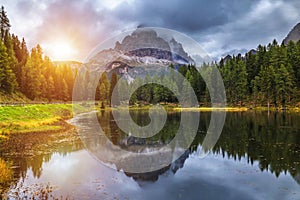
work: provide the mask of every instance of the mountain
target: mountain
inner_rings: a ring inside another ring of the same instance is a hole
[[[116,73],[129,82],[132,82],[135,78],[139,77],[143,78],[147,74],[153,75],[154,74],[159,75],[168,73],[168,66],[173,65],[175,69],[178,69],[181,65],[187,65],[196,63],[184,49],[181,43],[177,42],[174,38],[168,39],[161,38],[153,29],[137,29],[132,34],[128,35],[121,41],[116,41],[114,48],[106,49],[99,52],[89,59],[89,62],[84,65],[91,71],[106,71],[110,77],[113,72]],[[196,57],[197,61],[205,59]]]
[[[293,41],[296,42],[300,40],[300,23],[298,23],[288,34],[286,38],[283,40],[283,44],[286,45],[287,45],[289,41]]]
[[[181,43],[177,42],[173,37],[170,41],[168,41],[159,36],[154,30],[148,29],[138,29],[131,34],[125,37],[121,42],[117,41],[114,48],[106,49],[101,51],[89,60],[89,66],[93,69],[97,69],[101,68],[104,70],[115,68],[116,65],[110,66],[115,62],[119,63],[124,69],[124,64],[131,67],[149,65],[161,65],[165,66],[173,64],[174,65],[186,65],[194,63],[194,60],[187,54],[183,48]]]
[[[149,48],[160,49],[164,50],[169,51],[171,50],[168,42],[162,38],[158,36],[156,32],[154,30],[148,29],[136,29],[132,34],[127,36],[123,39],[121,43],[120,42],[116,42],[114,50],[119,50],[125,52],[134,50],[142,48]]]

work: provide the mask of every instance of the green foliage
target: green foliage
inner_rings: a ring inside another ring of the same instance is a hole
[[[43,131],[63,129],[56,123],[63,119],[72,117],[73,111],[74,106],[76,110],[85,111],[87,109],[80,105],[76,104],[72,105],[73,104],[49,104],[47,105],[38,105],[16,106],[5,106],[0,107],[0,137],[4,134],[10,133],[32,131]]]
[[[15,75],[12,70],[10,66],[10,59],[7,53],[7,50],[3,43],[0,40],[0,91],[8,93],[10,93],[14,92],[17,84],[16,82]]]
[[[40,101],[62,101],[79,100],[86,100],[95,98],[106,105],[111,103],[112,92],[116,86],[118,81],[122,82],[116,90],[115,102],[116,106],[125,100],[125,93],[136,87],[130,87],[152,81],[160,84],[147,84],[133,91],[129,104],[143,103],[158,103],[162,102],[179,103],[175,95],[180,94],[188,101],[192,97],[187,84],[183,82],[183,78],[188,80],[201,104],[209,104],[211,100],[215,102],[221,101],[223,94],[220,90],[221,82],[216,82],[214,78],[218,72],[215,70],[217,66],[223,78],[228,103],[234,105],[250,104],[278,106],[295,105],[299,102],[300,94],[300,40],[296,43],[291,41],[286,46],[278,44],[276,40],[266,46],[259,45],[256,51],[252,50],[243,57],[239,54],[238,56],[227,57],[218,63],[204,64],[200,66],[187,65],[177,66],[172,65],[169,67],[177,72],[171,70],[166,74],[158,76],[147,75],[143,78],[138,78],[129,83],[121,78],[114,72],[110,74],[103,73],[100,78],[88,70],[84,69],[74,69],[65,64],[55,66],[49,58],[43,55],[42,48],[38,44],[29,54],[24,37],[21,42],[18,37],[10,33],[10,23],[3,6],[0,13],[0,93],[9,95],[22,92],[28,99]],[[77,96],[73,96],[74,83],[77,89]],[[178,71],[183,77],[173,79]],[[200,73],[206,77],[206,84]],[[211,99],[209,93],[212,93],[215,99]],[[207,83],[210,87],[212,91],[208,91]],[[168,85],[170,89],[163,86]]]
[[[98,85],[96,92],[96,100],[100,100],[102,102],[108,102],[108,100],[110,92],[110,83],[108,79],[107,75],[104,71],[104,73],[102,73],[99,80]]]
[[[4,6],[1,7],[0,20],[0,38],[3,42],[4,37],[7,32],[9,32],[11,26],[5,10],[4,7]]]
[[[234,57],[229,61],[227,61],[221,71],[224,81],[225,88],[227,93],[227,98],[229,102],[239,104],[243,101],[244,101],[248,91],[247,84],[247,71],[245,61],[243,60],[239,57]]]
[[[274,99],[276,94],[275,93],[275,72],[273,66],[268,66],[270,67],[261,67],[261,69],[258,75],[258,76],[255,77],[255,82],[254,84],[256,88],[255,91],[256,92],[260,91],[262,98],[267,101],[268,105],[269,105],[271,100]]]
[[[24,37],[21,42],[18,37],[9,33],[10,27],[9,20],[2,5],[0,16],[0,34],[1,38],[0,45],[0,92],[10,94],[18,92],[22,92],[26,97],[32,100],[46,100],[50,101],[54,100],[67,101],[71,100],[74,81],[74,74],[70,66],[55,66],[47,56],[44,56],[40,45],[38,45],[32,49],[29,55]]]
[[[114,92],[115,96],[113,96],[112,95],[116,85],[117,85],[118,79],[118,78],[117,74],[113,72],[111,78],[110,86],[109,95],[109,99],[111,106],[115,106],[120,104],[119,103],[118,90],[116,90],[115,94]],[[113,98],[114,101],[112,103],[111,99],[112,101],[112,96]]]
[[[275,76],[276,88],[276,94],[278,101],[282,104],[280,105],[285,106],[286,102],[289,100],[291,95],[292,95],[293,89],[293,83],[292,78],[287,69],[282,63],[281,65],[277,72]]]
[[[289,42],[287,46],[279,45],[276,40],[275,40],[266,47],[261,45],[258,46],[257,51],[252,51],[246,54],[245,57],[235,57],[219,64],[219,67],[222,74],[227,95],[228,102],[232,104],[237,104],[237,101],[242,101],[253,102],[255,106],[260,105],[272,105],[276,107],[290,105],[299,101],[299,97],[300,75],[299,64],[300,66],[300,43]]]

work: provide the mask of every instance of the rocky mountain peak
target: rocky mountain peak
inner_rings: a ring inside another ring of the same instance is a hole
[[[175,53],[179,55],[188,61],[189,62],[194,62],[192,58],[187,54],[183,48],[182,44],[178,42],[173,38],[172,38],[169,43],[171,51],[172,52],[177,52]]]
[[[150,48],[159,49],[163,50],[170,51],[170,47],[167,41],[157,35],[157,33],[153,30],[149,29],[143,30],[145,29],[137,29],[137,30],[132,33],[132,34],[127,36],[123,39],[121,43],[120,42],[116,42],[115,46],[115,50],[126,52],[143,48]]]
[[[293,27],[293,29],[289,32],[287,36],[283,41],[284,45],[287,45],[289,41],[293,41],[296,42],[300,40],[300,23],[297,24],[297,25]]]
[[[116,42],[114,49],[118,51],[122,51],[125,55],[132,56],[144,57],[148,56],[153,57],[159,59],[163,59],[172,61],[175,60],[181,60],[187,63],[194,63],[193,59],[187,54],[183,48],[182,44],[178,42],[173,38],[169,41],[159,36],[154,30],[148,29],[138,29],[131,34],[127,36],[120,42]]]

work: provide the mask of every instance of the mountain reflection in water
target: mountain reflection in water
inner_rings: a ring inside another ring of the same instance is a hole
[[[0,144],[0,157],[11,164],[15,176],[8,193],[12,199],[16,192],[29,191],[35,192],[38,186],[50,184],[52,188],[50,192],[53,196],[75,197],[82,195],[101,197],[114,197],[134,199],[141,197],[145,199],[158,198],[162,197],[175,199],[189,195],[194,200],[200,193],[205,198],[221,198],[221,195],[227,195],[229,199],[237,199],[243,195],[244,199],[259,199],[263,198],[280,199],[299,199],[300,167],[300,115],[296,113],[277,113],[253,112],[227,113],[224,129],[217,143],[210,154],[204,159],[197,158],[197,149],[202,143],[210,121],[210,112],[200,113],[200,120],[198,133],[189,149],[178,159],[168,166],[154,172],[142,173],[130,173],[118,172],[102,165],[87,153],[75,130],[66,133],[33,135],[15,135],[5,144]],[[150,138],[144,139],[134,138],[123,133],[117,126],[110,112],[98,112],[98,119],[107,137],[116,145],[129,149],[135,146],[151,147],[167,144],[174,136],[179,126],[180,120],[180,113],[169,113],[166,125],[160,133]],[[147,112],[135,111],[131,113],[133,119],[140,125],[146,125],[150,120]]]

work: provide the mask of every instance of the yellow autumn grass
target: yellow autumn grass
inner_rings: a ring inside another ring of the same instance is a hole
[[[62,123],[64,119],[72,118],[73,114],[73,109],[75,106],[77,111],[84,112],[90,111],[86,107],[79,104],[31,104],[33,105],[17,106],[0,106],[0,142],[3,140],[8,139],[10,134],[13,133],[41,132],[50,131],[56,131],[63,130],[67,127]]]
[[[185,108],[173,106],[163,105],[164,108],[168,111],[199,111],[203,112],[220,111],[233,112],[238,112],[247,111],[250,110],[246,107],[222,107],[218,108],[212,107],[193,107]],[[154,106],[155,105],[145,105],[141,106],[132,106],[128,107],[124,106],[119,106],[115,108],[109,108],[109,110],[117,109],[118,110],[128,110],[126,109],[133,110],[147,110]]]
[[[227,107],[221,108],[205,107],[200,107],[198,108],[174,108],[174,110],[179,111],[198,111],[205,112],[218,111],[235,112],[241,112],[246,111],[249,109],[246,107]]]
[[[12,171],[8,164],[6,164],[4,160],[0,158],[0,184],[4,184],[8,182],[12,179]]]
[[[15,132],[22,133],[36,131],[45,131],[51,128],[51,130],[55,130],[59,129],[59,126],[53,126],[53,124],[61,120],[61,117],[54,117],[50,118],[39,120],[18,121],[8,122],[0,122],[0,138],[1,136],[4,140],[10,133],[17,133]]]

